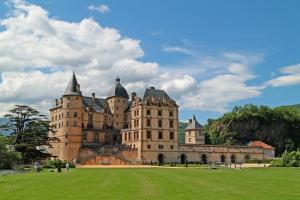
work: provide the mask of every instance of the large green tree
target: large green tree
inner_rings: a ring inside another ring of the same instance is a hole
[[[24,162],[27,163],[37,160],[45,159],[50,156],[50,154],[41,150],[41,149],[37,147],[51,147],[51,141],[57,140],[57,138],[49,137],[48,134],[50,132],[54,132],[53,128],[48,120],[46,116],[42,115],[36,110],[26,105],[15,105],[15,107],[9,111],[10,112],[4,116],[10,121],[8,123],[2,126],[2,129],[9,132],[10,134],[11,143],[14,147],[16,151],[21,153]]]
[[[10,169],[12,168],[21,161],[21,157],[19,153],[17,153],[13,147],[13,146],[10,145],[10,141],[8,137],[0,133],[0,169]]]

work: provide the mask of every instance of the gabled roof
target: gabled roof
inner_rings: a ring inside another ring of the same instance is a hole
[[[203,129],[203,126],[198,123],[194,114],[193,117],[192,122],[184,129],[187,130],[192,130],[199,129]]]
[[[93,97],[88,97],[84,96],[83,99],[83,104],[85,107],[89,107],[92,106],[93,110],[97,112],[104,112],[106,107],[107,107],[106,104],[106,100],[104,99],[99,98],[95,98],[95,100],[93,103],[92,98]]]
[[[65,89],[64,95],[81,95],[80,92],[79,90],[78,92],[78,85],[79,85],[76,78],[74,71],[71,79],[68,85],[66,91]]]
[[[273,149],[275,148],[261,141],[252,141],[248,143],[248,146],[253,147],[262,147],[264,149]]]
[[[144,95],[143,100],[145,100],[149,97],[153,96],[155,100],[162,100],[164,98],[167,100],[172,100],[167,94],[164,90],[158,90],[153,87],[149,88],[148,87],[145,91]]]
[[[114,97],[129,98],[128,94],[126,90],[120,83],[120,78],[118,77],[117,76],[115,84],[110,90],[107,96],[107,98]]]

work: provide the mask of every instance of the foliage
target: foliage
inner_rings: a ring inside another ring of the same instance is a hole
[[[178,136],[178,141],[180,144],[184,144],[185,142],[185,129],[188,125],[188,123],[184,122],[179,122],[179,126],[178,127],[179,131]]]
[[[287,149],[290,151],[295,150],[300,147],[300,112],[290,107],[280,107],[272,109],[266,106],[258,106],[249,104],[247,105],[238,107],[234,107],[232,111],[224,114],[223,116],[215,120],[210,119],[205,127],[206,133],[209,139],[212,144],[240,144],[244,145],[253,140],[261,140],[275,147],[277,154],[281,154]]]
[[[57,138],[52,138],[48,136],[49,131],[50,132],[54,133],[53,127],[50,126],[50,123],[45,116],[40,114],[37,110],[25,105],[15,105],[15,107],[11,110],[4,116],[10,121],[6,124],[1,126],[2,129],[10,132],[11,143],[14,147],[16,151],[21,153],[24,162],[29,163],[38,160],[45,159],[51,155],[42,151],[37,149],[37,147],[42,146],[51,146],[50,143],[52,141],[57,140]]]
[[[288,167],[300,167],[300,151],[294,151],[290,152],[287,152],[282,155],[282,160],[283,166]]]
[[[59,163],[61,166],[61,168],[65,168],[67,163],[69,163],[69,167],[71,168],[75,168],[75,165],[73,163],[69,162],[56,159],[54,160],[48,160],[43,163],[43,167],[46,168],[57,168]]]
[[[10,145],[9,144],[9,139],[5,136],[1,134],[0,135],[0,169],[12,169],[16,164],[20,163],[21,159],[21,155],[15,151],[13,147]]]

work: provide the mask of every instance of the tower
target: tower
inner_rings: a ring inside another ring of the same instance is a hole
[[[57,157],[62,160],[72,161],[78,154],[79,150],[81,146],[82,128],[82,95],[80,89],[80,85],[78,84],[74,71],[71,79],[63,95],[60,100],[56,99],[55,106],[50,109],[51,124],[53,125],[56,131],[55,137],[59,138],[59,142],[54,143],[51,151],[53,155]]]
[[[113,115],[113,119],[111,119],[113,123],[113,128],[121,130],[123,127],[124,129],[124,116],[125,118],[124,112],[125,110],[128,106],[128,99],[129,97],[127,92],[125,88],[121,85],[119,76],[117,77],[114,85],[110,90],[107,96],[106,100],[109,106],[110,110]]]
[[[205,135],[203,130],[203,126],[199,124],[197,120],[196,119],[195,115],[193,115],[193,119],[191,119],[189,120],[189,124],[185,129],[185,144],[205,144]]]

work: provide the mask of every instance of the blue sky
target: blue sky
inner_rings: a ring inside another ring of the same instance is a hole
[[[91,18],[102,26],[115,29],[125,38],[130,38],[140,41],[140,46],[145,55],[136,57],[139,62],[156,62],[160,68],[159,73],[177,70],[178,74],[188,72],[192,69],[198,69],[199,65],[205,65],[203,60],[207,60],[219,62],[223,65],[223,54],[232,53],[246,56],[245,64],[253,77],[244,79],[247,86],[264,87],[256,90],[260,93],[244,97],[226,101],[225,110],[229,110],[235,105],[242,105],[248,103],[261,104],[273,107],[275,106],[300,103],[299,80],[286,83],[264,85],[269,81],[290,74],[281,71],[284,67],[295,66],[300,62],[299,51],[300,42],[299,38],[300,32],[299,19],[300,21],[299,1],[273,1],[241,1],[235,0],[221,1],[207,0],[173,1],[169,0],[161,1],[156,0],[146,1],[137,0],[123,1],[113,0],[109,1],[87,0],[83,1],[61,0],[48,0],[42,1],[30,0],[26,3],[39,6],[48,11],[50,18],[68,22],[80,23],[84,18]],[[220,116],[224,111],[209,109],[197,108],[183,105],[180,111],[180,119],[184,120],[190,117],[194,113],[201,122],[205,123],[208,118],[214,118]],[[204,81],[219,75],[224,75],[225,71],[213,69],[207,70],[203,73],[190,74],[195,80],[197,85]],[[9,18],[8,13],[12,10],[5,3],[0,2],[0,19]],[[87,8],[91,5],[95,6],[106,5],[109,10],[102,13],[96,10]],[[0,69],[0,73],[11,72],[15,70]],[[29,69],[22,68],[14,71],[21,72]],[[1,27],[0,31],[5,31],[8,27]],[[201,90],[201,85],[199,89],[195,86],[195,90]],[[227,62],[235,62],[233,59]],[[300,75],[297,70],[296,76]],[[296,66],[294,70],[300,68]],[[129,81],[129,77],[124,79]],[[30,98],[27,102],[31,103]]]

